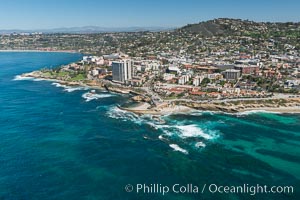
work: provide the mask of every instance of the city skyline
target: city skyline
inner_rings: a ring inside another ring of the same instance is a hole
[[[44,1],[30,0],[26,2],[19,0],[13,1],[5,1],[1,4],[2,9],[0,16],[3,19],[0,23],[0,29],[23,29],[21,30],[49,29],[67,27],[77,27],[92,26],[116,28],[123,27],[179,27],[185,25],[222,17],[246,19],[256,21],[285,22],[289,21],[298,22],[299,18],[297,9],[300,5],[300,2],[289,0],[283,2],[278,0],[272,1],[260,1],[256,0],[249,2],[238,2],[230,0],[222,1],[215,1],[211,2],[190,0],[186,1],[176,1],[176,4],[169,0],[159,1],[157,0],[144,2],[135,0],[128,2],[117,0],[113,2],[105,1],[92,1],[86,2],[79,0],[72,1],[68,0],[58,1]]]

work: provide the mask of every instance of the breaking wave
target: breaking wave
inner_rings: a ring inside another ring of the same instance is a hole
[[[192,138],[201,138],[205,140],[213,140],[219,137],[219,135],[217,131],[211,129],[214,128],[209,126],[210,125],[206,125],[202,128],[197,125],[198,124],[178,125],[161,125],[153,123],[147,123],[150,124],[157,129],[161,129],[167,136],[178,136],[183,139]]]
[[[24,77],[20,75],[16,75],[18,76],[15,76],[13,80],[15,81],[26,80],[32,80],[35,78],[31,77]]]
[[[179,126],[175,126],[180,132],[180,137],[184,138],[193,137],[201,137],[207,140],[215,139],[213,138],[216,137],[212,134],[208,134],[203,132],[203,130],[196,125],[192,124],[190,125]]]
[[[30,80],[33,81],[45,81],[46,79],[37,78],[31,77],[24,77],[20,75],[16,75],[13,80],[16,81]]]
[[[169,146],[173,149],[175,150],[173,151],[178,151],[184,153],[184,154],[188,154],[188,151],[187,150],[182,148],[176,144],[170,144]]]
[[[195,145],[195,147],[200,148],[200,147],[205,148],[206,146],[206,144],[202,142],[197,142]]]
[[[95,94],[88,92],[86,94],[85,92],[82,96],[86,101],[87,102],[98,99],[111,97],[115,95],[109,94]]]
[[[88,87],[83,87],[77,86],[79,87],[73,86],[69,86],[63,85],[59,83],[58,83],[55,82],[51,84],[57,87],[61,87],[64,88],[64,91],[71,92],[79,90],[87,90],[90,88]]]
[[[280,114],[280,112],[268,111],[261,109],[263,110],[256,110],[246,111],[235,113],[233,114],[235,115],[239,115],[237,116],[241,115],[240,116],[244,115],[248,115],[260,113],[269,113]]]
[[[172,120],[164,115],[163,119],[167,119],[166,121],[162,119],[163,123],[155,117],[148,115],[144,115],[140,116],[128,111],[123,110],[116,106],[111,106],[107,112],[108,117],[124,121],[130,121],[140,125],[147,125],[150,127],[158,134],[157,139],[167,144],[176,151],[179,151],[185,154],[188,154],[188,151],[179,146],[180,145],[188,146],[193,149],[201,149],[205,148],[208,144],[212,142],[220,136],[219,132],[215,129],[214,124],[200,124],[186,120],[182,121]]]
[[[131,112],[124,110],[123,110],[116,106],[111,106],[108,110],[106,114],[107,114],[107,116],[111,118],[120,120],[125,121],[130,121],[140,125],[147,123],[148,117],[150,117],[146,115],[142,116],[139,116]]]

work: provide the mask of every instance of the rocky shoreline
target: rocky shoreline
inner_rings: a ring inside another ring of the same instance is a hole
[[[168,105],[164,108],[152,107],[145,109],[140,109],[139,107],[133,108],[129,108],[119,107],[120,109],[132,112],[138,114],[144,114],[161,115],[175,113],[182,113],[196,111],[208,111],[228,113],[240,113],[250,111],[276,112],[281,113],[300,113],[300,99],[298,99],[293,102],[288,105],[278,106],[279,105],[272,106],[268,104],[263,103],[259,104],[251,104],[243,105],[245,104],[234,106],[226,106],[216,104],[198,103],[180,103],[177,105]]]
[[[264,99],[253,102],[250,99],[247,103],[247,100],[240,101],[238,100],[234,102],[228,103],[196,103],[180,102],[180,104],[197,110],[212,111],[218,111],[228,113],[236,113],[248,111],[268,111],[272,112],[289,113],[300,113],[300,98],[295,98],[291,99],[280,99],[264,100]]]
[[[25,77],[31,78],[40,79],[57,82],[63,85],[68,86],[74,86],[89,87],[92,89],[104,89],[110,92],[120,93],[123,94],[127,94],[132,93],[130,94],[135,94],[136,92],[131,89],[123,87],[117,86],[119,87],[116,87],[112,85],[107,84],[104,82],[88,81],[82,82],[84,81],[75,81],[65,80],[61,78],[57,77],[53,77],[45,76],[44,73],[43,73],[39,71],[32,71],[34,72],[26,73],[25,73],[19,76],[27,78]]]
[[[110,92],[125,94],[133,94],[132,100],[136,102],[142,102],[144,103],[142,107],[140,106],[130,108],[122,107],[118,107],[123,110],[124,110],[138,114],[144,114],[161,115],[175,113],[180,113],[189,112],[193,110],[208,111],[214,111],[228,113],[236,113],[248,111],[265,111],[269,112],[292,113],[300,113],[300,98],[290,98],[286,99],[280,98],[276,99],[244,100],[239,100],[227,102],[219,102],[215,101],[207,102],[196,102],[178,101],[170,103],[171,102],[163,102],[159,105],[151,105],[151,98],[147,97],[145,94],[138,92],[131,88],[116,86],[103,82],[87,81],[89,82],[77,81],[62,80],[57,77],[52,77],[46,76],[40,71],[34,71],[34,72],[22,74],[21,77],[27,77],[40,79],[58,82],[63,85],[70,86],[78,86],[89,87],[92,89],[105,89]],[[145,106],[146,103],[149,106]]]

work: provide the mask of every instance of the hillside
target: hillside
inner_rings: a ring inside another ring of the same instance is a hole
[[[199,34],[204,36],[235,35],[242,35],[249,36],[265,34],[269,34],[273,35],[277,33],[288,32],[294,34],[299,34],[300,28],[300,23],[294,23],[290,22],[284,23],[257,22],[246,20],[236,19],[224,18],[220,18],[211,20],[194,24],[189,24],[181,28],[177,29],[177,31],[182,32],[192,33]]]

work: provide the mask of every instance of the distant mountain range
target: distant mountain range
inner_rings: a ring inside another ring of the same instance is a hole
[[[24,33],[33,33],[37,32],[48,33],[76,33],[80,34],[89,33],[94,33],[113,32],[129,32],[154,31],[166,31],[174,29],[175,28],[167,27],[119,27],[111,28],[107,27],[91,26],[86,26],[82,27],[76,27],[64,28],[46,29],[26,30],[16,29],[4,30],[0,30],[0,34]]]

